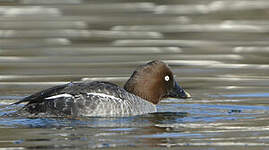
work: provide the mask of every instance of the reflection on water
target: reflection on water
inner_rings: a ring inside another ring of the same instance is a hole
[[[24,105],[13,106],[9,104],[39,90],[71,81],[86,80],[94,81],[98,80],[109,81],[122,86],[137,65],[143,64],[154,59],[162,59],[170,65],[182,86],[193,95],[192,99],[185,100],[173,99],[165,99],[158,106],[158,113],[122,118],[22,118],[0,117],[0,147],[15,149],[63,149],[111,148],[146,149],[150,148],[159,149],[166,147],[173,149],[183,148],[193,150],[198,148],[211,149],[227,148],[246,149],[266,149],[269,143],[268,108],[269,93],[268,89],[269,81],[269,45],[268,41],[269,23],[268,19],[269,1],[265,0],[219,0],[145,1],[102,0],[96,1],[74,0],[22,0],[18,1],[10,0],[1,0],[0,5],[0,111],[1,116],[15,111]]]

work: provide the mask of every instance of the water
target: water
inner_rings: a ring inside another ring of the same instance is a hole
[[[8,105],[32,93],[56,85],[66,83],[70,81],[89,80],[93,81],[100,80],[109,81],[122,86],[128,78],[136,66],[155,59],[161,59],[171,66],[181,85],[193,95],[192,99],[183,100],[175,99],[165,99],[158,106],[158,113],[145,115],[119,118],[12,118],[0,117],[0,149],[87,149],[91,148],[108,149],[171,149],[240,149],[266,149],[269,144],[269,101],[269,45],[268,40],[269,24],[268,19],[269,1],[265,0],[252,1],[248,0],[213,0],[149,1],[132,1],[115,0],[111,1],[103,0],[96,1],[76,0],[44,0],[1,0],[0,5],[0,115],[15,111],[24,105],[10,106]]]

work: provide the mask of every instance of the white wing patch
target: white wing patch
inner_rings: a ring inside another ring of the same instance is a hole
[[[64,93],[65,94],[61,94],[49,97],[45,98],[46,99],[54,99],[62,97],[68,98],[69,97],[74,97],[72,95]]]
[[[102,93],[87,93],[87,95],[101,96],[100,97],[111,99],[114,100],[118,99],[116,100],[123,100],[121,99],[111,95],[109,95]]]

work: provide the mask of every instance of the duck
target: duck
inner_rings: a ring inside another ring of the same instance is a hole
[[[26,114],[32,117],[81,117],[85,116],[90,117],[119,117],[139,115],[158,112],[156,106],[162,99],[170,97],[184,99],[189,98],[192,96],[187,92],[177,83],[174,75],[169,66],[161,60],[155,60],[139,66],[138,66],[127,81],[123,88],[113,83],[102,81],[86,81],[70,82],[66,84],[55,86],[30,95],[17,102],[13,103],[14,105],[22,103],[27,103],[15,113],[19,114]]]

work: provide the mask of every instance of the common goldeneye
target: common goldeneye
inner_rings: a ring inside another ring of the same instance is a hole
[[[13,104],[18,104],[24,102],[28,102],[23,108],[16,112],[18,114],[28,114],[28,116],[41,117],[53,116],[58,117],[68,117],[91,116],[113,117],[137,115],[156,112],[157,110],[155,105],[163,98],[167,97],[184,98],[190,97],[190,95],[181,88],[174,79],[174,76],[167,64],[159,60],[155,60],[144,65],[139,66],[133,73],[129,79],[122,88],[112,83],[100,81],[88,82],[73,82],[66,84],[53,87],[31,95]]]

